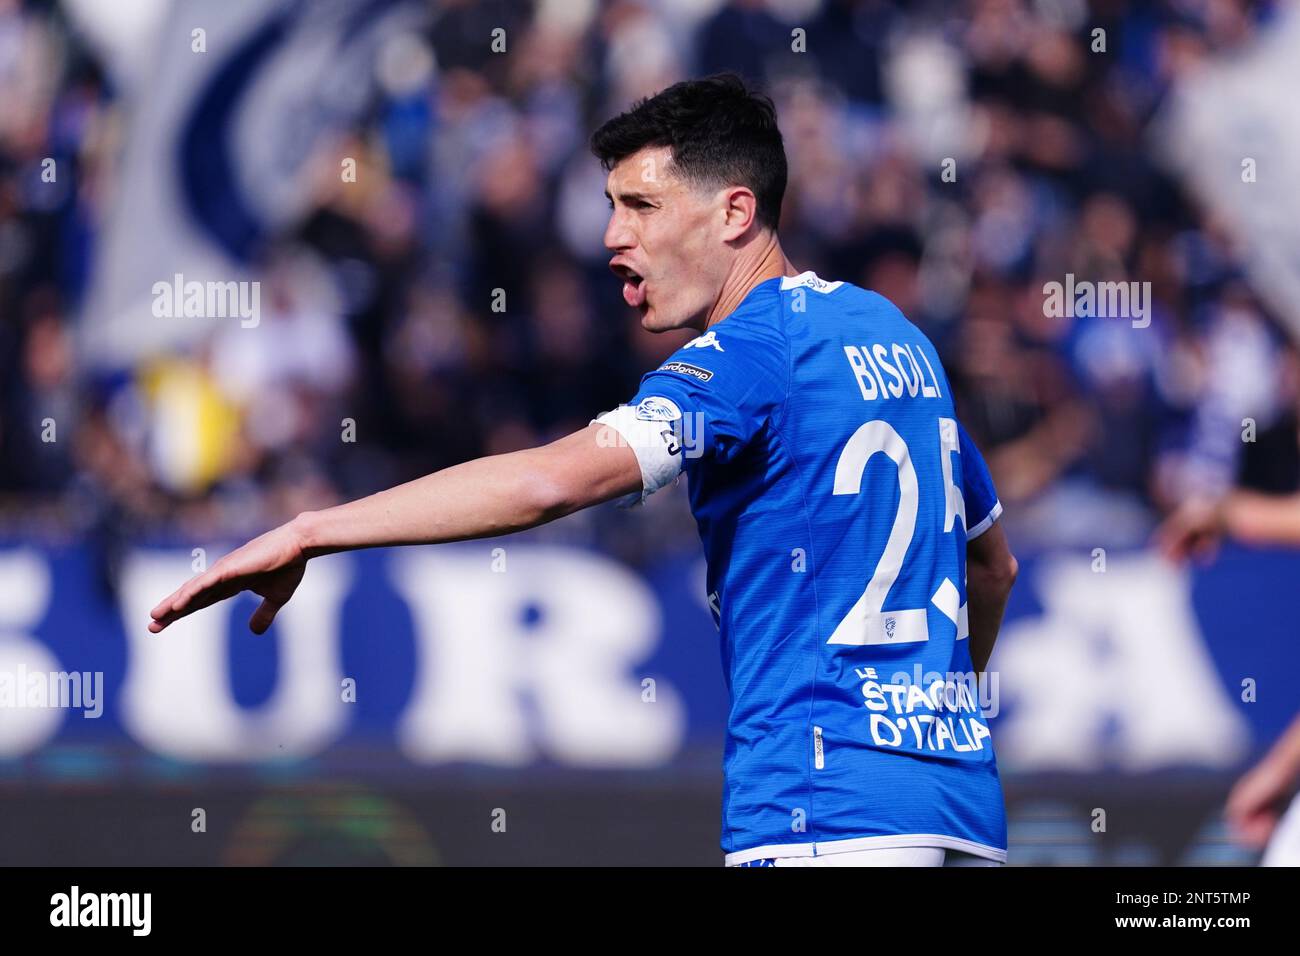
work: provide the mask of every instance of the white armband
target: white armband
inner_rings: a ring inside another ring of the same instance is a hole
[[[677,405],[669,399],[661,397],[645,398],[638,406],[622,405],[595,418],[590,423],[608,425],[618,437],[610,442],[628,446],[634,451],[641,472],[643,488],[639,495],[628,496],[632,502],[641,501],[659,489],[675,481],[682,471],[683,461],[681,437],[679,432],[682,415]]]

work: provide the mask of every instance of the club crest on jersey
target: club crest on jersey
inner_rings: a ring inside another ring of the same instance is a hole
[[[702,335],[697,337],[686,343],[682,348],[704,348],[711,347],[720,352],[725,351],[717,339],[715,331],[710,331]]]
[[[676,404],[668,399],[660,397],[649,397],[642,400],[636,407],[635,413],[638,420],[663,422],[676,421],[682,417],[682,413]]]

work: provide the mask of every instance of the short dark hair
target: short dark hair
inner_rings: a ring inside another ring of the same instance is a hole
[[[701,79],[680,82],[634,104],[631,109],[605,122],[591,137],[591,149],[607,171],[620,161],[646,147],[670,147],[674,171],[696,185],[711,188],[740,184],[752,190],[757,200],[756,218],[765,226],[776,229],[787,181],[787,161],[773,103],[767,95],[747,87],[744,80],[736,73],[721,73]]]

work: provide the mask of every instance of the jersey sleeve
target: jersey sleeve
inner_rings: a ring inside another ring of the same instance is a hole
[[[636,453],[644,481],[641,493],[631,498],[635,503],[674,481],[681,474],[709,462],[727,462],[739,455],[783,409],[788,382],[785,341],[774,331],[759,327],[740,327],[734,316],[683,346],[658,368],[644,375],[632,401],[599,416],[592,422],[609,425]]]
[[[967,540],[973,540],[988,530],[1001,514],[1002,507],[996,493],[991,475],[983,458],[976,445],[958,420],[960,456],[962,467],[964,508],[968,519]]]

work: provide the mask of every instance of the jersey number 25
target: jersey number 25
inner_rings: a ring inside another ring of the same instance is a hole
[[[884,453],[896,466],[900,490],[898,507],[883,553],[861,596],[835,629],[827,644],[856,646],[921,642],[929,640],[928,613],[927,607],[883,611],[885,599],[898,578],[915,531],[919,499],[918,479],[906,442],[886,420],[873,420],[858,427],[841,452],[836,465],[833,495],[859,494],[867,462],[877,453]],[[944,534],[952,532],[958,515],[966,529],[964,498],[954,479],[952,454],[961,452],[955,420],[940,417],[938,426],[945,498]],[[953,581],[945,576],[931,598],[931,603],[957,626],[957,640],[968,637],[967,607]]]

